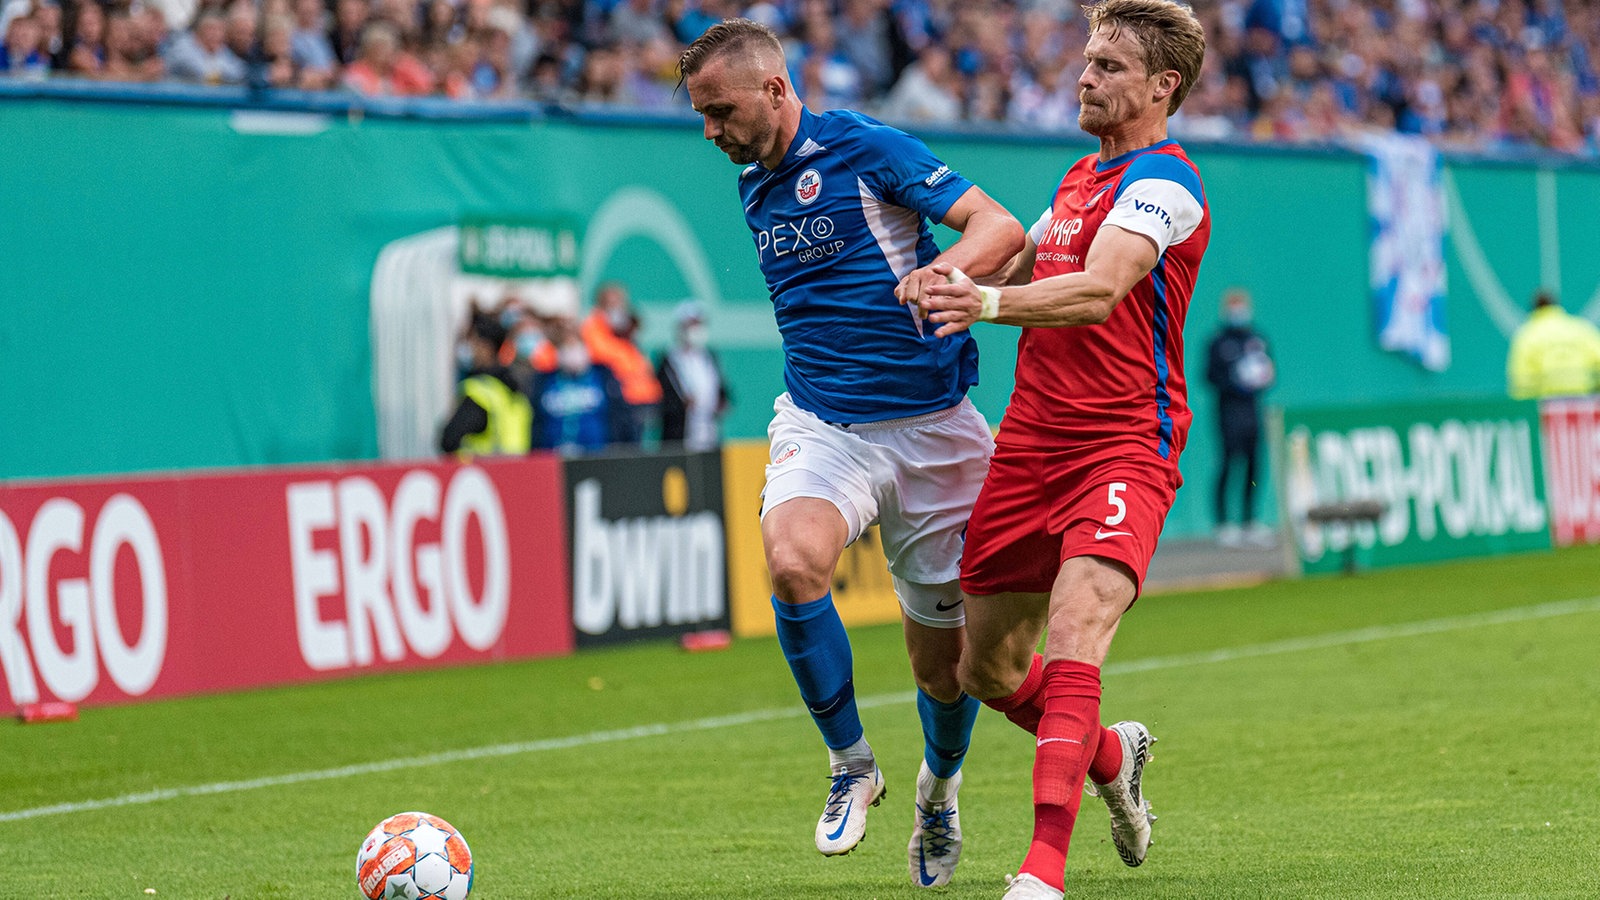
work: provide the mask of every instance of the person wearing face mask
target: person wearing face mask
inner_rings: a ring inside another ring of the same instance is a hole
[[[555,317],[546,324],[546,336],[553,351],[554,367],[549,371],[535,371],[530,389],[533,412],[533,442],[535,447],[573,454],[597,452],[623,440],[629,424],[629,411],[618,380],[608,367],[596,362],[571,319]]]
[[[619,443],[638,444],[642,438],[646,424],[654,417],[662,400],[662,389],[651,363],[634,340],[640,322],[633,310],[627,288],[619,282],[606,282],[596,290],[593,312],[582,323],[582,338],[593,360],[611,370],[619,381],[629,414],[624,421],[625,431],[618,438]]]
[[[720,419],[729,404],[729,394],[716,357],[707,347],[707,328],[703,312],[698,304],[691,301],[680,305],[676,313],[677,337],[675,345],[660,357],[657,368],[662,389],[661,414],[661,438],[664,444],[681,442],[686,451],[712,450],[720,444]]]
[[[1258,480],[1261,428],[1260,397],[1275,382],[1275,368],[1265,339],[1254,329],[1251,299],[1247,290],[1236,287],[1225,292],[1221,309],[1221,327],[1209,344],[1207,380],[1217,390],[1219,430],[1222,450],[1214,496],[1218,543],[1226,547],[1270,546],[1273,541],[1271,531],[1255,521],[1255,488]],[[1233,471],[1242,467],[1241,513],[1237,524],[1228,522],[1229,489]]]
[[[497,317],[475,309],[462,345],[466,350],[466,359],[458,359],[458,366],[465,362],[457,406],[441,431],[439,446],[442,452],[457,454],[463,458],[484,455],[507,455],[527,453],[531,445],[533,414],[528,398],[518,388],[509,370],[499,362],[499,353],[506,339],[506,330]]]

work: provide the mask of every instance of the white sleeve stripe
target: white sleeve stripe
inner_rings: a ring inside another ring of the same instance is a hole
[[[896,279],[902,279],[916,268],[920,215],[911,210],[883,202],[874,196],[863,180],[857,178],[865,221]]]
[[[1028,230],[1028,237],[1036,246],[1040,243],[1041,239],[1053,220],[1053,209],[1047,208],[1044,212]]]
[[[1143,178],[1127,186],[1103,222],[1149,237],[1156,243],[1159,253],[1165,253],[1169,246],[1187,239],[1199,225],[1204,215],[1204,209],[1187,187],[1171,180],[1155,178]]]

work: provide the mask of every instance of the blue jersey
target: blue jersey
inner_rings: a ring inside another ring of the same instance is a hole
[[[831,423],[861,423],[926,414],[956,405],[977,380],[977,345],[966,331],[941,339],[893,296],[900,279],[939,255],[927,222],[941,220],[972,183],[942,164],[920,140],[854,112],[839,110],[817,115],[803,109],[798,132],[779,167],[770,171],[758,163],[744,169],[738,185],[784,345],[786,388],[797,405]]]

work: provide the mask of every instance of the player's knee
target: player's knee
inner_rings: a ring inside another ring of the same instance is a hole
[[[962,691],[980,700],[988,700],[1008,696],[1016,690],[1026,675],[1026,669],[1019,673],[1012,671],[1013,667],[992,656],[982,656],[969,652],[963,655],[957,668],[957,680]]]
[[[768,549],[767,556],[768,569],[775,595],[783,602],[802,603],[820,598],[831,589],[831,566],[825,561],[792,546],[779,546]]]
[[[913,676],[918,688],[924,693],[940,702],[951,703],[959,698],[963,689],[959,680],[957,664],[955,660],[914,660]]]

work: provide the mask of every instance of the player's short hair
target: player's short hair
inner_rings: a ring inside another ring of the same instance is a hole
[[[679,59],[680,80],[698,73],[710,60],[718,56],[735,52],[756,54],[767,53],[777,60],[783,60],[783,47],[776,33],[766,25],[746,18],[728,18],[708,29],[685,49]]]
[[[1143,59],[1148,75],[1174,69],[1180,76],[1180,84],[1169,99],[1167,112],[1170,117],[1177,111],[1198,78],[1205,54],[1204,29],[1189,6],[1170,0],[1103,0],[1096,4],[1084,7],[1091,34],[1103,26],[1110,29],[1109,36],[1113,38],[1121,28],[1128,28],[1138,40],[1143,51]]]

